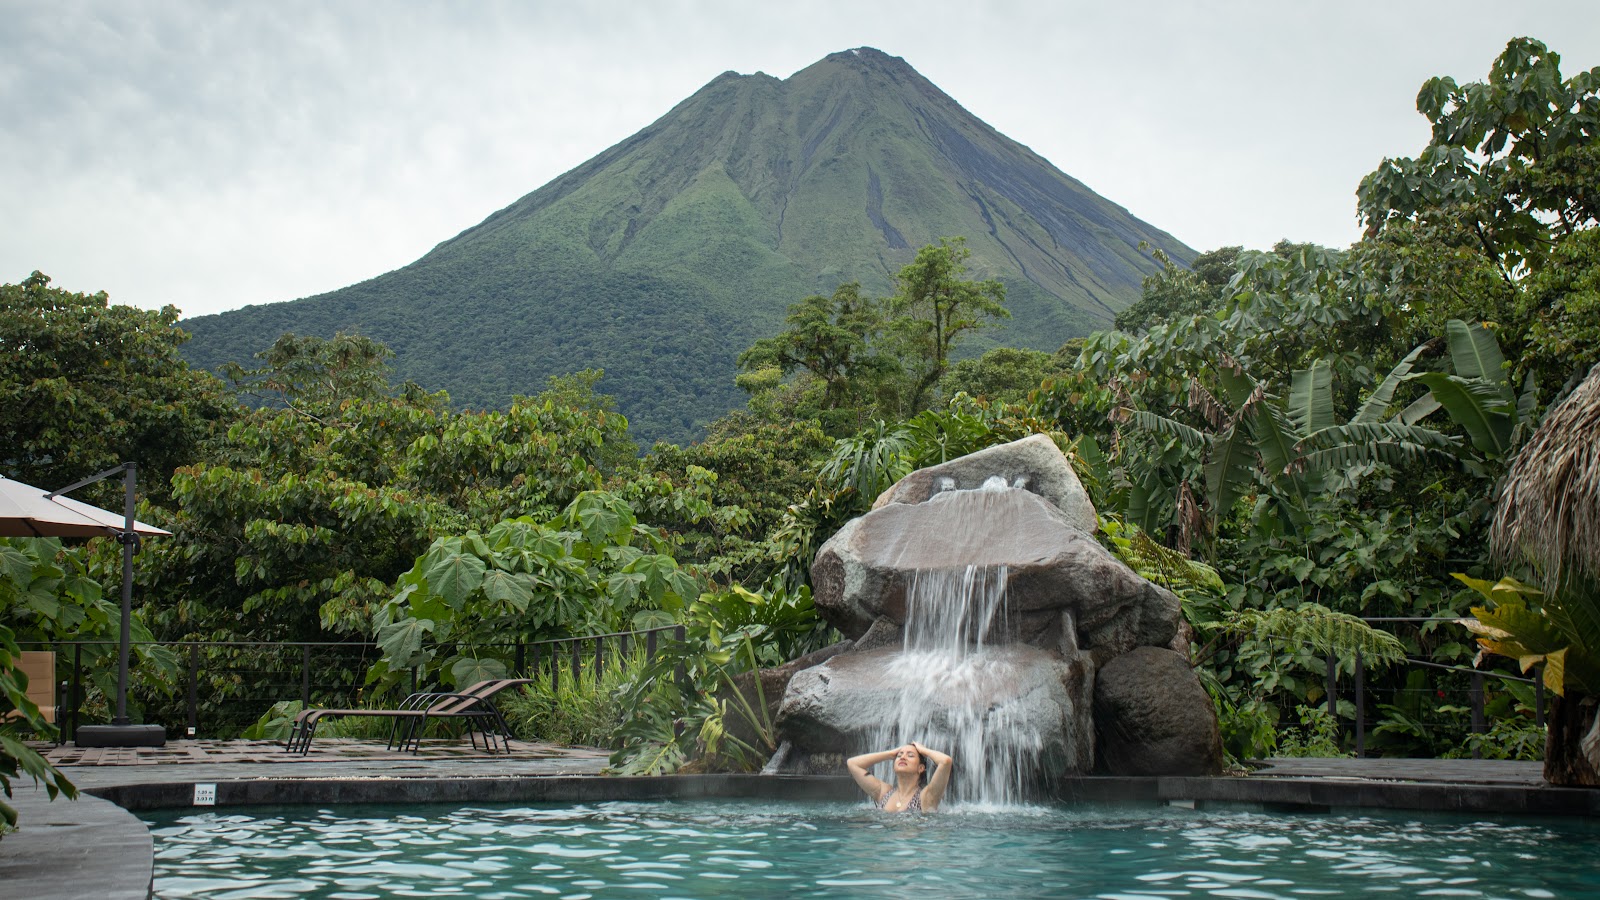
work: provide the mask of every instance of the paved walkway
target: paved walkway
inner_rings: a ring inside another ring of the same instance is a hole
[[[48,750],[45,757],[79,787],[90,790],[117,785],[171,782],[214,782],[265,779],[311,779],[513,777],[560,775],[598,775],[608,763],[608,751],[512,740],[510,753],[491,754],[472,748],[469,742],[426,741],[418,753],[390,751],[371,741],[318,738],[306,756],[286,752],[281,743],[266,741],[172,741],[162,748],[79,748],[68,745]]]
[[[1391,782],[1516,787],[1540,787],[1545,785],[1542,775],[1543,763],[1504,760],[1349,758],[1278,758],[1263,762],[1263,768],[1250,773],[1252,778],[1341,780],[1364,782]]]

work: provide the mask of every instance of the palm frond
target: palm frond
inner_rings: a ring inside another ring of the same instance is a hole
[[[1352,424],[1376,423],[1382,420],[1388,408],[1392,403],[1396,391],[1410,373],[1417,360],[1429,347],[1430,343],[1425,343],[1415,348],[1393,368],[1373,392],[1361,405],[1351,420]]]
[[[1207,435],[1199,430],[1163,416],[1145,410],[1127,409],[1128,419],[1135,427],[1165,436],[1175,438],[1191,449],[1204,449],[1208,442]]]
[[[1288,409],[1289,418],[1298,434],[1310,434],[1333,425],[1335,418],[1332,396],[1332,371],[1329,362],[1325,359],[1314,362],[1310,368],[1295,371],[1292,375]]]

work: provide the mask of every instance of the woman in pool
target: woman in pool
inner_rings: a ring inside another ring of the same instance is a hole
[[[857,784],[874,802],[878,809],[888,812],[932,812],[938,808],[950,779],[953,763],[951,756],[912,742],[898,748],[855,756],[847,760],[847,768]],[[889,759],[893,760],[894,784],[889,784],[873,776],[870,770],[872,766]],[[935,767],[930,777],[928,769],[930,760]]]

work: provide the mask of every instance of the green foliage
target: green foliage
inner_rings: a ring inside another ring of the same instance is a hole
[[[88,642],[80,650],[90,707],[98,706],[117,693],[117,651],[115,645],[120,636],[120,605],[106,598],[102,582],[120,584],[121,547],[107,539],[95,539],[88,548],[67,549],[56,538],[0,538],[0,626],[7,627],[18,641],[31,644],[73,640]],[[153,640],[143,610],[135,610],[132,618],[130,671],[134,687],[157,693],[169,685],[178,668],[172,649],[144,643]],[[130,697],[130,712],[139,714],[141,705],[137,697]]]
[[[1524,674],[1537,665],[1542,665],[1544,686],[1558,696],[1565,696],[1569,690],[1590,696],[1600,694],[1600,594],[1589,583],[1551,596],[1507,576],[1494,583],[1456,573],[1454,577],[1478,593],[1490,605],[1471,608],[1472,619],[1463,621],[1477,636],[1478,643],[1489,652],[1516,659]]]
[[[47,618],[52,622],[75,617],[62,610],[74,607],[71,596],[63,604],[61,576],[51,577],[32,542],[19,539],[0,539],[0,788],[8,798],[13,796],[12,780],[24,774],[44,785],[51,800],[63,792],[71,799],[78,793],[69,780],[17,736],[24,729],[45,740],[55,736],[56,730],[27,695],[28,678],[17,666],[21,652],[15,632],[6,623],[14,617],[28,619]],[[0,826],[15,827],[18,817],[15,808],[0,800]],[[86,579],[79,579],[79,589],[87,592]],[[50,540],[47,549],[60,549],[57,541]]]
[[[997,320],[1011,318],[1005,305],[1005,285],[998,280],[970,281],[965,279],[971,254],[964,238],[941,238],[938,244],[919,249],[915,260],[901,270],[896,279],[897,291],[887,302],[894,317],[887,326],[895,333],[901,362],[911,378],[905,409],[922,410],[934,386],[947,373],[953,348],[964,334],[993,326]]]
[[[584,492],[559,516],[543,524],[527,516],[499,523],[481,536],[477,532],[438,538],[397,581],[395,595],[379,609],[372,620],[383,657],[369,673],[368,680],[388,684],[410,669],[422,670],[433,680],[460,687],[508,673],[516,643],[576,634],[612,632],[673,617],[700,588],[698,578],[678,565],[658,531],[639,524],[630,505],[606,492]]]
[[[1299,719],[1299,727],[1286,729],[1276,745],[1276,755],[1286,757],[1332,758],[1347,757],[1354,755],[1342,749],[1339,720],[1323,707],[1300,705],[1295,708]]]
[[[1179,266],[1158,248],[1151,253],[1162,266],[1161,270],[1143,279],[1141,298],[1115,317],[1114,326],[1119,332],[1136,333],[1146,330],[1155,324],[1214,313],[1222,304],[1226,286],[1234,274],[1236,260],[1244,248],[1232,245],[1198,255],[1187,269]]]
[[[620,695],[630,715],[619,733],[620,747],[611,760],[621,774],[660,774],[673,772],[693,758],[706,768],[758,769],[774,749],[771,722],[767,719],[766,698],[759,696],[759,679],[754,679],[758,695],[754,703],[734,682],[737,675],[780,664],[830,643],[836,634],[815,616],[808,587],[791,590],[776,580],[759,593],[736,586],[727,591],[703,594],[684,613],[685,640],[666,642],[647,665],[633,670]],[[742,732],[755,734],[756,745],[737,735]],[[735,717],[743,728],[730,724]]]
[[[199,447],[235,417],[237,409],[216,378],[191,369],[178,353],[188,334],[176,327],[178,311],[169,306],[158,312],[112,305],[104,291],[90,296],[50,287],[50,279],[36,271],[21,283],[0,285],[0,448],[6,476],[48,489],[61,487],[124,462],[136,462],[147,475],[140,487],[152,497],[165,497],[164,474],[194,459]],[[109,483],[87,487],[75,495],[88,502],[121,506],[119,485]]]
[[[599,678],[587,673],[583,678],[553,678],[549,672],[535,672],[530,683],[514,695],[499,702],[498,706],[518,739],[564,745],[617,748],[618,731],[631,711],[621,702],[620,695],[627,682],[628,672],[642,664],[642,654],[634,653],[633,658],[625,659],[613,655],[606,658]]]
[[[941,397],[952,397],[961,393],[995,403],[1020,404],[1047,379],[1063,373],[1065,362],[1060,357],[1038,350],[995,348],[974,359],[965,359],[954,362],[937,386]]]
[[[1521,270],[1541,268],[1555,232],[1565,234],[1596,222],[1600,207],[1589,189],[1594,181],[1572,177],[1577,171],[1593,172],[1593,142],[1600,133],[1600,67],[1562,80],[1559,56],[1537,40],[1517,37],[1494,62],[1487,81],[1459,84],[1451,77],[1433,77],[1418,91],[1417,108],[1432,124],[1431,142],[1416,159],[1388,159],[1362,182],[1358,191],[1361,214],[1372,234],[1394,221],[1405,223],[1436,217],[1456,219],[1476,235],[1483,251],[1508,277]]]
[[[1353,657],[1359,653],[1369,665],[1378,666],[1400,662],[1405,658],[1405,646],[1393,635],[1375,629],[1357,617],[1333,611],[1319,605],[1307,603],[1295,608],[1281,607],[1269,610],[1247,609],[1237,611],[1223,621],[1206,623],[1207,627],[1232,635],[1246,637],[1257,643],[1275,645],[1286,650],[1309,649],[1323,656]]]
[[[241,738],[247,740],[287,741],[296,718],[303,710],[304,706],[300,700],[275,702],[260,718],[256,723],[242,731]]]

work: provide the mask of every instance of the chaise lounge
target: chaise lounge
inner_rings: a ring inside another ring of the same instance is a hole
[[[530,679],[490,679],[478,683],[460,692],[421,692],[412,694],[396,709],[305,709],[296,717],[285,745],[287,752],[307,755],[318,726],[323,719],[357,716],[391,719],[392,723],[386,748],[418,752],[429,719],[458,719],[463,721],[475,749],[479,749],[478,736],[481,732],[484,743],[482,749],[492,753],[510,749],[510,728],[492,698],[505,689],[530,683]]]

